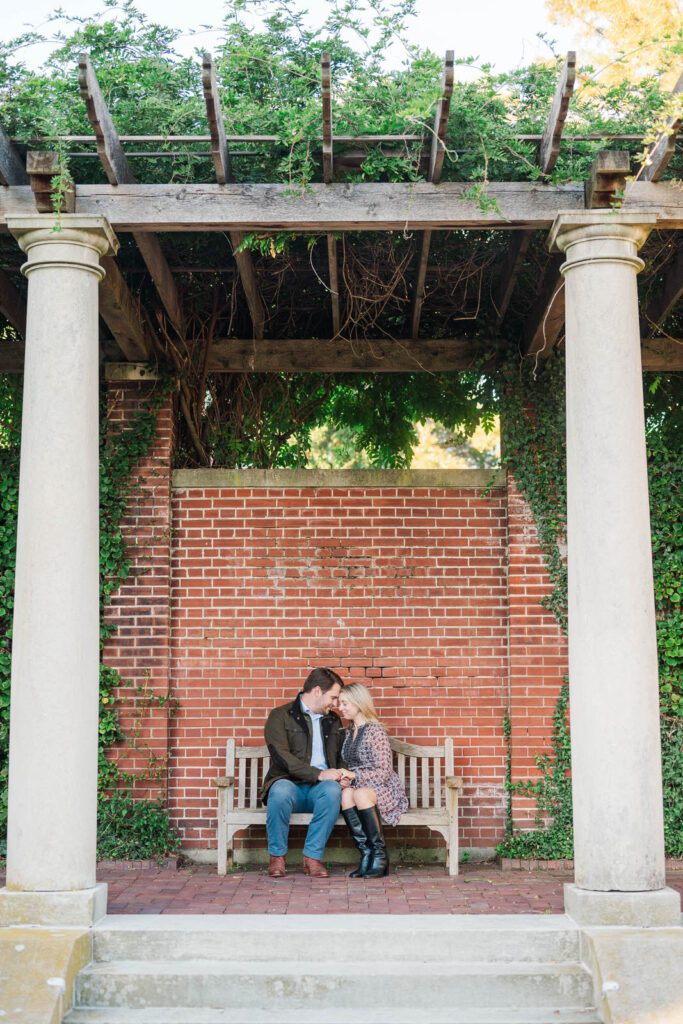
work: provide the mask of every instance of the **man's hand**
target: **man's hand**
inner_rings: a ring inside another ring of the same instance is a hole
[[[342,777],[342,772],[338,769],[327,769],[321,771],[318,777],[318,781],[332,781],[339,782]]]

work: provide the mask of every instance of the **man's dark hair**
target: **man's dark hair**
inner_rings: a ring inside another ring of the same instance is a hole
[[[319,687],[323,693],[331,689],[334,685],[338,685],[343,688],[344,684],[341,678],[332,670],[328,668],[321,667],[312,670],[309,674],[303,686],[303,693],[310,693],[314,688]]]

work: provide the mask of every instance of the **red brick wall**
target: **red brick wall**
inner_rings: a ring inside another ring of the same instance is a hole
[[[156,436],[149,454],[136,468],[131,501],[121,526],[132,564],[130,575],[114,595],[105,612],[105,622],[115,627],[114,634],[104,643],[103,662],[118,671],[126,682],[116,694],[120,722],[129,742],[111,750],[111,756],[123,771],[133,773],[138,781],[135,786],[136,795],[149,797],[166,796],[167,785],[168,741],[168,706],[163,702],[169,695],[171,480],[171,458],[173,447],[173,416],[171,397],[165,399],[158,413]],[[108,384],[108,421],[112,432],[129,427],[137,413],[156,400],[156,382],[125,381]]]
[[[172,724],[171,806],[189,847],[213,846],[215,839],[215,793],[211,779],[223,772],[225,738],[232,733],[246,743],[263,743],[263,724],[269,709],[295,695],[311,666],[329,665],[347,679],[364,681],[371,687],[381,716],[394,737],[418,743],[438,742],[451,735],[456,743],[456,773],[463,776],[462,843],[471,846],[493,846],[503,833],[505,804],[503,788],[505,761],[502,722],[507,700],[506,492],[498,487],[485,497],[471,489],[387,488],[192,488],[173,491],[172,687],[181,707]]]
[[[506,709],[511,718],[513,778],[537,777],[534,755],[549,748],[551,718],[566,665],[566,642],[553,618],[538,602],[550,588],[529,509],[511,479],[487,493],[459,484],[455,486],[302,486],[300,474],[267,487],[249,486],[257,477],[242,472],[239,483],[171,487],[172,415],[170,399],[161,410],[154,449],[139,469],[139,484],[123,528],[131,546],[134,571],[114,598],[106,618],[118,627],[105,649],[105,660],[133,684],[120,693],[124,727],[137,738],[114,754],[125,769],[147,774],[150,752],[164,769],[158,782],[141,782],[138,793],[165,793],[187,849],[215,849],[216,793],[211,780],[224,772],[224,745],[228,734],[247,744],[260,744],[265,717],[272,706],[292,698],[311,667],[325,664],[371,687],[384,722],[396,738],[425,743],[454,737],[457,773],[464,778],[460,842],[466,847],[491,847],[504,836],[506,750],[502,725]],[[150,399],[154,383],[110,384],[110,418],[124,424]],[[442,845],[439,836],[400,830],[397,841],[412,846]],[[136,685],[155,696],[178,700],[176,716],[135,693]],[[515,797],[513,809],[517,826],[533,824],[529,802]],[[254,842],[263,848],[263,833]]]

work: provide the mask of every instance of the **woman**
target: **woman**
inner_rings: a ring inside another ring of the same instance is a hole
[[[342,749],[342,758],[348,769],[345,773],[352,781],[352,786],[342,789],[342,813],[361,856],[360,866],[349,877],[381,877],[388,874],[389,862],[382,829],[382,820],[387,824],[396,824],[409,805],[404,789],[392,766],[392,755],[388,737],[377,716],[370,692],[359,682],[346,685],[339,697],[340,714],[351,722]]]

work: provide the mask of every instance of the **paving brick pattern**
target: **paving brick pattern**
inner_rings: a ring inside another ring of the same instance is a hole
[[[348,868],[334,867],[329,879],[315,880],[303,875],[299,869],[290,869],[285,879],[271,880],[265,870],[238,871],[221,879],[210,866],[196,866],[179,870],[167,869],[136,871],[113,869],[100,870],[99,879],[109,884],[108,912],[114,914],[335,914],[352,913],[375,914],[464,914],[563,913],[563,883],[572,880],[572,874],[543,871],[502,872],[496,864],[478,866],[464,865],[459,877],[451,878],[440,868],[399,868],[385,879],[355,880],[347,878]],[[683,871],[669,878],[669,884],[683,894]]]

